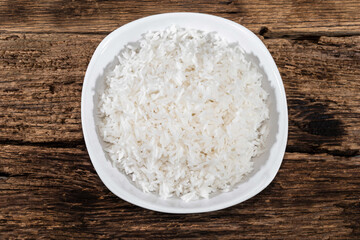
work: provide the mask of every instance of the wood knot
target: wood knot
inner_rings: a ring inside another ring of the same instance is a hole
[[[265,26],[261,27],[261,28],[259,32],[259,35],[266,37],[264,35],[269,32],[269,29]]]

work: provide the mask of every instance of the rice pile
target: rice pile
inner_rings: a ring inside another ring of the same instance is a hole
[[[119,63],[106,77],[106,87],[100,98],[99,105],[100,122],[99,131],[106,144],[105,150],[116,167],[130,176],[137,186],[145,192],[154,192],[165,198],[176,196],[188,201],[200,198],[208,198],[209,194],[219,191],[228,191],[252,171],[253,165],[252,158],[262,150],[267,130],[266,121],[268,117],[268,108],[266,104],[267,94],[261,86],[262,76],[257,67],[246,59],[242,50],[237,44],[229,44],[217,34],[172,26],[162,31],[147,32],[137,43],[127,45],[118,57]]]

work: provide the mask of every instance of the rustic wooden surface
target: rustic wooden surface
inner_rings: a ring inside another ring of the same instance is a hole
[[[30,238],[34,239],[105,238],[134,238],[275,239],[360,239],[360,13],[360,4],[359,0],[299,1],[226,1],[128,1],[60,1],[0,0],[0,235],[0,239]],[[81,130],[80,111],[81,88],[86,67],[96,46],[109,32],[130,21],[153,14],[176,11],[193,11],[213,14],[233,20],[247,27],[258,35],[268,47],[278,65],[286,90],[289,108],[289,137],[287,149],[281,169],[272,183],[261,193],[247,201],[227,209],[210,213],[185,215],[172,215],[145,210],[123,201],[115,196],[103,185],[92,166],[85,147]]]

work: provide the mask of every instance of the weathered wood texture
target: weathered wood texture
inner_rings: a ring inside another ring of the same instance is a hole
[[[65,142],[72,144],[82,141],[80,114],[80,102],[82,81],[88,62],[94,50],[103,37],[98,35],[56,34],[2,34],[0,39],[1,57],[1,80],[0,98],[4,100],[0,104],[0,125],[2,129],[0,141],[40,142]],[[314,152],[319,151],[345,155],[357,152],[360,145],[360,91],[360,36],[353,37],[321,37],[317,40],[264,39],[265,43],[268,47],[278,65],[283,78],[288,98],[290,121],[290,126],[288,147],[290,151],[305,152]]]
[[[339,35],[360,34],[360,17],[359,13],[360,5],[359,0],[330,0],[326,1],[286,0],[273,1],[257,0],[250,1],[240,0],[209,1],[205,0],[187,0],[149,1],[145,0],[135,1],[130,0],[120,1],[105,1],[85,0],[81,1],[59,0],[34,1],[30,0],[7,1],[1,0],[0,5],[0,29],[8,31],[26,31],[41,32],[45,31],[66,32],[108,32],[130,21],[153,14],[169,12],[182,12],[187,11],[207,13],[229,18],[240,23],[257,32],[264,26],[268,29],[267,35],[273,37],[277,36],[306,34],[319,36],[324,34]]]
[[[339,1],[165,1],[160,3],[155,1],[0,1],[0,238],[115,238],[172,238],[279,239],[360,239],[360,29],[360,1]],[[137,18],[158,13],[176,11],[194,11],[214,14],[239,22],[258,34],[272,54],[278,66],[285,85],[289,108],[289,139],[284,162],[276,178],[270,186],[252,199],[231,208],[211,213],[176,216],[145,210],[122,201],[107,190],[94,171],[85,148],[81,131],[80,112],[81,87],[87,65],[96,46],[109,32],[122,25]]]
[[[1,152],[2,156],[0,167],[10,175],[1,179],[0,192],[1,213],[0,218],[0,234],[7,237],[34,237],[49,236],[65,238],[78,237],[114,237],[183,238],[190,237],[232,239],[341,239],[359,236],[360,208],[359,200],[360,164],[360,157],[339,157],[326,154],[310,154],[288,153],[277,176],[271,185],[260,194],[245,202],[225,210],[204,214],[180,215],[163,214],[139,208],[120,200],[105,188],[95,173],[83,145],[76,148],[49,148],[33,146],[25,146],[3,145]]]

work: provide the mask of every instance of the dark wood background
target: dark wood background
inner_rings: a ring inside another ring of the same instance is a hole
[[[360,26],[360,2],[356,0],[334,0],[324,1],[292,0],[262,1],[258,0],[222,1],[196,0],[175,1],[132,1],[8,0],[0,0],[0,238],[65,239],[76,238],[160,238],[249,239],[360,239]],[[143,209],[123,201],[114,195],[103,185],[91,164],[84,142],[81,129],[80,108],[81,89],[87,65],[97,45],[110,32],[126,23],[148,15],[177,11],[190,11],[214,14],[237,22],[250,29],[262,39],[274,57],[284,81],[289,107],[289,140],[283,163],[274,181],[262,192],[248,201],[224,210],[202,214],[180,215],[165,214]]]

